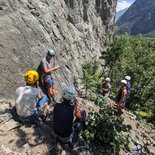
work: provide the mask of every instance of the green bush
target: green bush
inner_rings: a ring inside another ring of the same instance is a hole
[[[101,59],[105,59],[105,65],[104,67],[108,69],[106,74],[112,79],[111,83],[113,88],[111,92],[113,99],[120,88],[120,82],[122,78],[126,75],[131,76],[131,82],[132,86],[130,94],[127,100],[126,106],[130,109],[134,111],[143,111],[144,109],[145,114],[151,114],[155,113],[155,75],[155,41],[148,39],[140,37],[130,37],[127,35],[115,38],[113,43],[109,45],[106,50],[102,54]],[[123,121],[120,117],[111,114],[111,108],[107,104],[107,100],[101,94],[101,86],[104,73],[99,73],[100,64],[95,61],[90,61],[83,65],[83,73],[81,79],[85,87],[86,91],[86,97],[91,100],[100,107],[100,111],[89,112],[86,124],[85,129],[82,134],[83,138],[87,140],[92,146],[96,146],[102,148],[110,147],[112,151],[111,154],[114,154],[118,153],[120,148],[125,149],[131,149],[133,145],[130,138],[126,133],[131,127],[123,125]],[[155,123],[154,115],[145,116],[148,122]]]
[[[99,93],[101,80],[101,73],[99,71],[99,65],[100,67],[99,61],[98,63],[95,59],[94,61],[89,61],[84,64],[83,63],[82,69],[83,67],[82,73],[80,77],[81,80],[85,88],[85,92],[86,92],[85,96],[90,99],[93,100],[94,100],[94,99],[93,95]]]
[[[117,117],[116,115],[112,115],[108,112],[111,111],[111,106],[110,108],[107,104],[103,104],[101,109],[97,112],[91,112],[89,113],[85,128],[84,132],[82,134],[83,138],[87,140],[89,143],[90,144],[99,146],[102,148],[110,147],[112,149],[110,150],[116,151],[117,149],[118,153],[120,148],[125,149],[123,148],[128,148],[129,142],[130,144],[129,138],[125,131],[129,130],[128,126],[122,124],[123,120],[121,117]]]

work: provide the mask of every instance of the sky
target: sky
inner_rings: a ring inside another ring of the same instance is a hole
[[[117,9],[116,7],[117,12],[124,9],[129,7],[135,0],[117,0]]]

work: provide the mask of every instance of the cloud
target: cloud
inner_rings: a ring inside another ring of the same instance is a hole
[[[128,2],[124,0],[119,2],[118,1],[116,11],[118,12],[119,11],[129,7],[132,3],[133,2]]]

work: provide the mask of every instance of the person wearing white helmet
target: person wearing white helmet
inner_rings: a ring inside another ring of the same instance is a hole
[[[117,108],[122,109],[125,107],[126,98],[127,94],[127,88],[126,90],[127,81],[123,79],[122,81],[121,79],[121,87],[115,99],[117,106]]]
[[[55,89],[54,81],[51,75],[51,73],[59,68],[59,66],[53,66],[53,61],[52,61],[55,57],[56,56],[56,52],[52,49],[49,49],[47,53],[46,57],[43,58],[37,70],[39,72],[40,76],[39,83],[40,81],[40,86],[44,93],[50,97],[48,98],[52,97],[53,101],[55,101],[56,87]]]
[[[63,91],[62,98],[63,96],[63,101],[60,103],[56,103],[56,104],[53,111],[54,117],[53,116],[54,122],[54,126],[53,124],[54,130],[55,134],[62,138],[69,138],[73,131],[73,125],[74,117],[77,118],[81,118],[82,114],[80,109],[78,108],[77,103],[78,101],[76,99],[76,92],[75,87],[71,86],[67,86]]]
[[[130,82],[131,78],[130,76],[125,76],[125,80],[127,81],[126,89],[127,87],[127,96],[128,96],[130,92],[131,86]]]
[[[107,77],[102,85],[102,94],[106,97],[108,97],[109,96],[111,87],[110,82],[111,81],[109,77]]]

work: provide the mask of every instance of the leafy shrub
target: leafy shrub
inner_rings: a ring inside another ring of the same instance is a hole
[[[101,75],[99,71],[99,61],[98,63],[95,59],[94,61],[89,61],[84,64],[83,65],[82,67],[83,69],[81,77],[80,77],[83,84],[84,85],[86,94],[84,95],[87,97],[89,97],[89,99],[94,100],[93,96],[91,95],[97,94],[99,91],[101,80]],[[91,96],[93,97],[90,97]]]
[[[151,116],[151,114],[143,111],[139,111],[138,114],[139,116],[143,118],[147,118]]]
[[[91,112],[89,113],[85,128],[85,129],[82,135],[83,135],[83,138],[87,140],[90,144],[103,148],[109,147],[114,151],[119,151],[120,148],[128,148],[129,142],[129,140],[128,135],[123,131],[127,131],[129,129],[128,126],[122,124],[123,120],[121,117],[117,117],[116,115],[112,115],[109,113],[111,110],[111,108],[106,104],[104,104],[100,110],[96,112]]]

